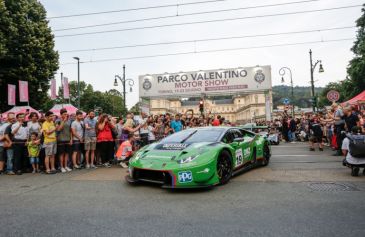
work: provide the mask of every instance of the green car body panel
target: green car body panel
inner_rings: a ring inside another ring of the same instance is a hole
[[[140,150],[130,159],[129,166],[129,175],[126,176],[126,180],[131,183],[142,181],[161,184],[165,188],[186,188],[207,187],[216,185],[220,183],[220,179],[217,170],[217,161],[223,151],[229,152],[231,161],[233,174],[237,171],[244,170],[257,164],[264,155],[263,149],[265,143],[269,147],[268,141],[264,138],[247,131],[243,141],[227,143],[223,142],[225,133],[233,129],[240,129],[238,128],[204,128],[207,129],[221,129],[222,134],[218,141],[202,142],[194,142],[189,144],[183,143],[164,143],[164,140],[144,147]],[[199,127],[198,130],[205,130]],[[194,129],[189,130],[194,131]]]

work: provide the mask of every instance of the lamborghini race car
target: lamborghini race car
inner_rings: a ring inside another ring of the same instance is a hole
[[[135,154],[131,159],[129,163],[129,174],[125,177],[129,183],[148,182],[158,184],[166,188],[192,188],[207,187],[227,183],[231,177],[255,167],[268,165],[271,154],[270,142],[265,138],[255,133],[240,128],[230,127],[203,127],[187,129],[171,135],[160,141],[144,147]]]

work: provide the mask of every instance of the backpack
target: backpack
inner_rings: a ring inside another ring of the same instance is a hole
[[[348,134],[347,136],[350,142],[349,145],[349,151],[351,155],[352,156],[356,158],[364,158],[365,160],[365,135],[352,135]]]
[[[322,136],[323,134],[323,132],[320,124],[316,123],[313,123],[311,126],[311,130],[313,131],[313,135],[319,137],[317,136]]]

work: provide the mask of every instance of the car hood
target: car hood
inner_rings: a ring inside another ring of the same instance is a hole
[[[209,151],[213,147],[220,143],[204,142],[196,143],[184,145],[174,144],[166,144],[161,143],[153,144],[141,150],[133,157],[132,161],[132,165],[138,167],[142,168],[161,169],[171,169],[180,166],[179,160],[187,158],[191,156],[196,156],[204,153]],[[192,165],[196,164],[196,161],[190,162],[191,166]]]

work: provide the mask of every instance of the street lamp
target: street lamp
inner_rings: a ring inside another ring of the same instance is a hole
[[[317,65],[319,64],[319,73],[323,73],[324,71],[323,67],[322,62],[321,60],[317,60],[315,64],[313,64],[312,56],[312,52],[311,48],[309,52],[310,58],[310,66],[311,84],[312,100],[312,104],[313,112],[315,112],[316,108],[316,104],[317,100],[315,95],[314,86],[314,71]]]
[[[118,75],[115,75],[114,86],[117,87],[118,85],[118,78],[121,82],[123,87],[123,105],[124,111],[127,111],[126,104],[126,82],[128,82],[128,84],[130,87],[130,92],[132,92],[132,86],[134,86],[134,82],[133,79],[126,79],[125,76],[125,65],[123,65],[123,78]]]
[[[78,89],[78,109],[80,109],[80,58],[78,57],[73,57],[73,59],[77,60],[78,77],[78,81],[77,85]]]
[[[43,91],[40,83],[39,85],[39,89],[38,87],[37,92],[42,92]]]
[[[280,76],[282,76],[282,78],[281,82],[284,83],[285,83],[284,74],[285,76],[286,71],[290,72],[289,73],[291,86],[291,92],[292,108],[292,114],[293,118],[295,116],[294,109],[294,89],[292,77],[292,72],[290,68],[286,67],[282,67],[279,71]]]

